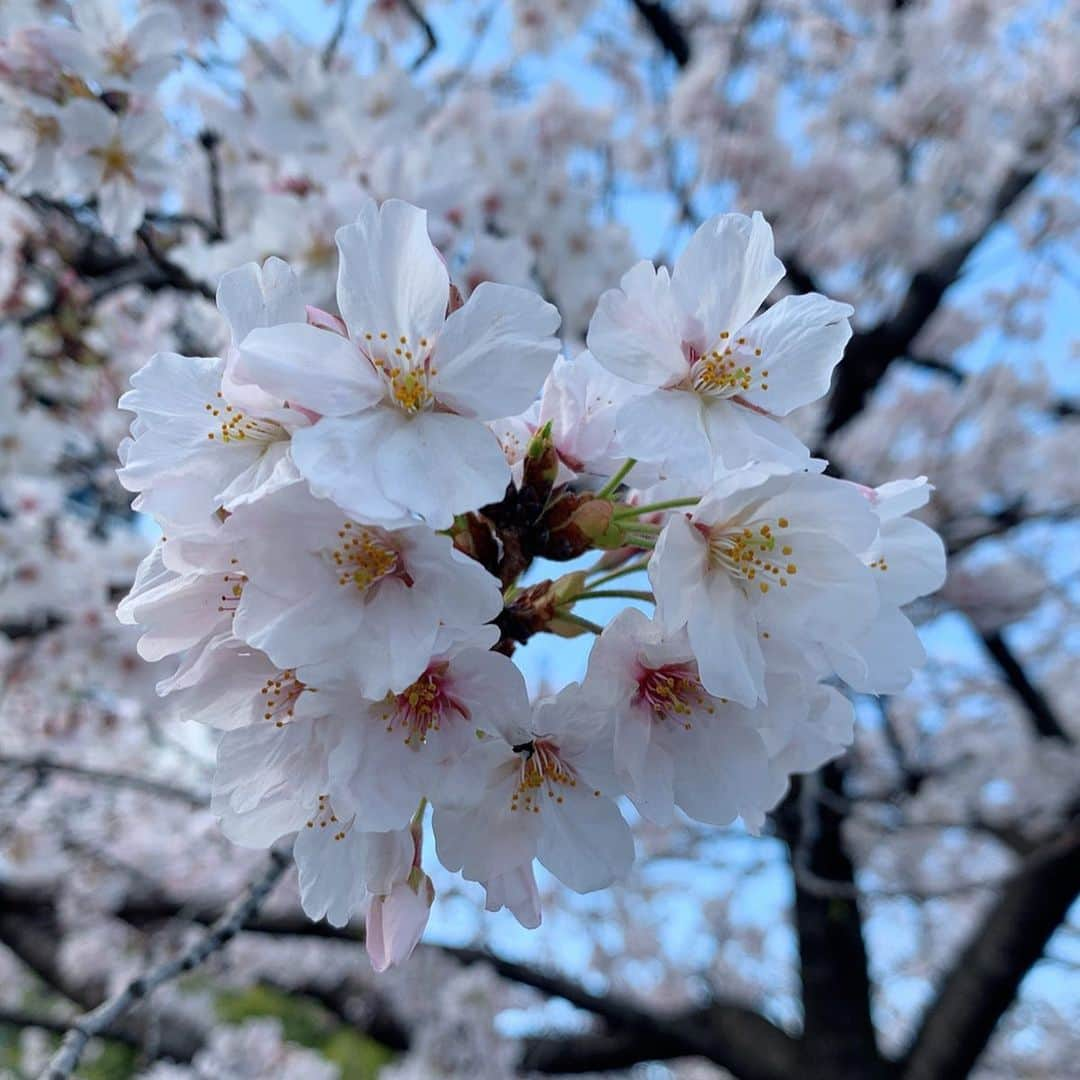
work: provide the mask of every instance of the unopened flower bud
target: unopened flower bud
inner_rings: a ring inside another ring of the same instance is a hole
[[[435,896],[434,886],[427,874],[418,867],[414,867],[406,880],[397,882],[388,894],[373,896],[369,903],[366,920],[365,945],[374,970],[381,973],[392,966],[401,964],[411,955],[423,934]]]

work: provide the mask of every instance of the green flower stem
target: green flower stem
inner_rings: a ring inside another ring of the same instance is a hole
[[[604,575],[591,582],[589,587],[594,588],[632,573],[647,569],[648,564],[648,560],[644,559],[636,561]]]
[[[672,509],[696,506],[700,500],[698,497],[675,499],[637,506],[623,506],[615,510],[615,519],[637,517],[643,514]]]
[[[597,494],[596,498],[607,498],[616,491],[623,480],[629,473],[636,464],[636,459],[628,458],[624,462]]]
[[[599,589],[597,590],[590,590],[580,594],[574,598],[574,602],[584,600],[606,598],[617,598],[638,600],[655,603],[654,597],[651,591],[639,590]]]

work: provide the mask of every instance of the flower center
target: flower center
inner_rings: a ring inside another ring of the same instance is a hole
[[[218,441],[222,444],[252,444],[264,446],[287,439],[289,435],[285,428],[274,420],[252,417],[224,402],[223,395],[220,391],[216,394],[220,400],[216,403],[208,403],[203,407],[218,423],[217,430],[208,433],[208,439]]]
[[[408,586],[412,586],[412,580],[405,570],[400,553],[384,530],[357,525],[347,521],[338,532],[339,544],[330,554],[338,573],[339,586],[351,586],[361,593],[365,593],[379,582],[392,576],[400,577]]]
[[[688,381],[691,387],[699,393],[719,397],[732,397],[756,390],[768,391],[768,371],[759,369],[757,364],[762,354],[761,348],[748,349],[746,337],[740,337],[731,345],[729,332],[725,331],[720,336],[721,340],[716,347],[702,354],[690,347],[689,358],[691,365]]]
[[[651,668],[641,665],[637,681],[638,687],[635,700],[650,709],[655,721],[673,721],[689,731],[692,727],[690,719],[696,709],[702,708],[711,713],[713,709],[703,689],[695,665],[689,662],[666,664],[658,668]]]
[[[387,330],[376,333],[368,332],[363,333],[365,352],[373,366],[386,382],[388,400],[410,415],[433,408],[436,399],[428,383],[438,372],[432,365],[430,349],[434,343],[424,336],[413,345],[405,335],[400,335],[395,342]]]
[[[125,41],[105,50],[105,55],[109,72],[117,76],[128,77],[134,72],[137,66],[138,60],[133,47]]]
[[[90,154],[100,160],[103,168],[103,180],[107,180],[115,176],[122,176],[134,184],[134,170],[132,160],[119,138],[114,138],[108,145],[91,150]]]
[[[264,720],[275,720],[275,726],[282,727],[293,718],[296,703],[305,691],[316,692],[314,688],[308,686],[296,678],[293,669],[286,669],[274,677],[267,679],[260,692],[264,699]]]
[[[445,661],[430,665],[420,678],[399,694],[388,694],[386,700],[387,710],[382,716],[387,722],[387,731],[392,731],[396,724],[406,732],[404,741],[407,745],[418,747],[426,743],[429,732],[438,731],[444,721],[456,714],[464,721],[468,721],[471,715],[467,706],[453,694],[447,675],[448,665]]]
[[[330,803],[328,794],[318,795],[318,803],[314,817],[306,821],[306,828],[313,829],[317,826],[321,829],[326,829],[332,825],[337,826],[341,824]],[[339,841],[344,839],[352,823],[351,821],[342,828],[337,828],[333,833],[333,840]]]
[[[511,798],[511,811],[521,809],[526,812],[539,813],[542,805],[542,795],[546,791],[548,797],[560,804],[564,801],[563,791],[568,788],[575,788],[578,782],[574,769],[560,759],[558,747],[548,739],[536,739],[524,748],[518,784]]]
[[[236,611],[242,596],[243,587],[247,580],[247,575],[237,571],[230,571],[222,576],[222,580],[225,586],[225,591],[220,595],[218,609],[219,613],[232,613]],[[229,561],[234,565],[239,561],[234,558]]]
[[[798,572],[798,565],[791,559],[793,546],[778,541],[773,524],[756,522],[741,529],[731,530],[720,527],[706,532],[710,564],[724,569],[737,578],[747,583],[756,583],[762,594],[768,593],[772,583],[787,588],[790,578]],[[781,517],[775,521],[775,529],[786,530],[790,524],[787,518]]]

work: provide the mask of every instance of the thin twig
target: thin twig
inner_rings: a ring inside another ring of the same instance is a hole
[[[211,241],[222,241],[226,237],[224,203],[221,181],[220,159],[218,155],[218,148],[220,144],[220,135],[212,130],[203,130],[199,136],[199,141],[205,153],[208,167],[211,207],[212,229],[207,238]]]
[[[228,943],[259,910],[284,873],[291,860],[284,849],[273,849],[270,855],[269,865],[247,890],[210,929],[180,955],[145,972],[127,984],[121,991],[75,1021],[65,1036],[59,1049],[41,1075],[40,1080],[66,1080],[75,1070],[89,1041],[93,1038],[106,1033],[115,1022],[160,986],[199,966]]]
[[[412,62],[411,71],[418,71],[430,58],[438,48],[438,40],[430,23],[416,0],[399,0],[400,4],[424,33],[426,40],[425,50]]]
[[[328,71],[331,66],[344,35],[353,5],[353,0],[341,0],[339,7],[338,17],[333,31],[324,48],[321,60],[323,69]]]
[[[178,786],[136,775],[108,770],[102,770],[60,761],[43,756],[27,757],[0,754],[0,769],[13,769],[43,773],[57,773],[69,775],[108,786],[128,788],[152,795],[185,802],[193,807],[200,808],[208,805],[209,797]]]

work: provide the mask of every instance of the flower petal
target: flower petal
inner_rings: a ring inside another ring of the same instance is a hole
[[[351,342],[334,333],[297,322],[267,327],[259,326],[250,331],[240,344],[236,372],[237,379],[253,382],[267,392],[295,405],[300,405],[327,416],[343,416],[362,411],[379,401],[384,392],[383,382],[365,356]]]
[[[559,341],[553,336],[561,321],[557,309],[529,290],[485,282],[478,286],[466,304],[447,319],[438,340],[432,362],[438,373],[431,380],[431,389],[439,401],[463,415],[489,420],[523,412],[537,397],[558,353]]]
[[[365,202],[355,223],[341,227],[335,235],[340,254],[337,294],[339,308],[354,341],[364,341],[364,334],[385,335],[396,342],[402,336],[415,346],[422,337],[434,339],[444,320],[449,297],[449,279],[445,265],[427,234],[427,212],[397,199],[389,199],[379,207],[373,199]]]

